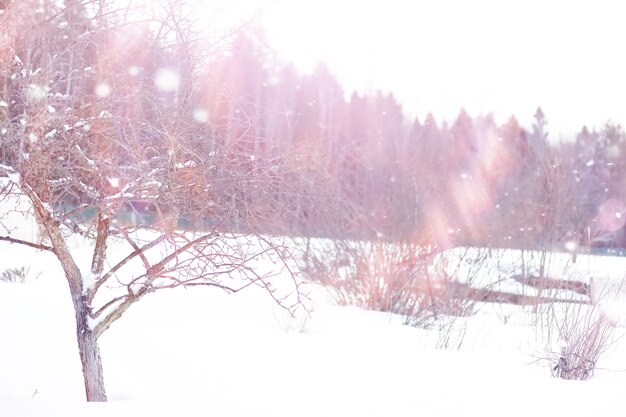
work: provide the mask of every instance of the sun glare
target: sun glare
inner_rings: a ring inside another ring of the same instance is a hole
[[[263,19],[268,37],[283,58],[292,61],[305,71],[312,71],[320,61],[325,62],[346,88],[368,93],[379,88],[394,93],[410,113],[422,116],[429,112],[451,121],[462,107],[474,115],[492,111],[501,121],[515,113],[524,124],[530,124],[533,110],[540,105],[549,113],[553,135],[570,134],[583,124],[600,125],[609,118],[626,123],[626,113],[618,98],[626,95],[626,85],[622,80],[626,64],[614,51],[618,50],[625,33],[619,18],[626,11],[620,2],[599,1],[592,9],[579,2],[544,2],[537,0],[522,2],[444,0],[435,2],[410,2],[395,0],[383,2],[325,1],[272,1],[264,11]],[[601,57],[605,60],[602,66],[597,66],[594,57]],[[558,34],[554,32],[554,22],[559,22]],[[574,91],[581,99],[569,99]],[[323,29],[319,30],[319,22],[324,22]]]

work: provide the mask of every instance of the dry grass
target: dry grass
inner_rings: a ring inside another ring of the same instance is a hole
[[[23,266],[19,268],[10,268],[3,271],[0,275],[0,281],[10,283],[25,283],[27,279],[29,272],[29,268]]]
[[[458,286],[450,274],[450,266],[447,259],[435,248],[421,246],[410,242],[394,243],[379,241],[335,241],[307,252],[304,271],[311,281],[320,283],[326,287],[334,301],[341,305],[350,305],[372,310],[389,312],[403,316],[405,324],[418,327],[429,327],[443,316],[465,316],[471,314],[475,303],[462,292],[468,287]]]
[[[614,324],[595,308],[584,309],[581,305],[576,314],[567,318],[559,329],[563,344],[559,352],[549,352],[549,357],[551,364],[551,372],[554,377],[571,380],[584,380],[593,376],[598,361],[601,357],[613,343]]]

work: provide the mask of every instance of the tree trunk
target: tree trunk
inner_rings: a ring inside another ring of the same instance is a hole
[[[105,393],[103,370],[99,347],[96,336],[93,331],[89,328],[87,320],[87,310],[85,305],[81,303],[81,307],[76,311],[77,329],[77,339],[87,401],[96,402],[107,401],[106,391]]]
[[[88,319],[90,310],[86,297],[82,292],[82,285],[75,285],[81,278],[79,269],[67,268],[65,272],[68,279],[75,314],[76,326],[76,334],[84,381],[85,392],[87,401],[94,402],[98,402],[107,401],[106,391],[105,393],[103,370],[99,347],[96,335],[93,330],[89,327]]]
[[[94,402],[98,402],[107,401],[107,398],[104,386],[103,371],[99,347],[95,336],[91,330],[89,330],[82,334],[78,333],[77,337],[84,381],[86,397],[87,401]]]
[[[89,326],[88,320],[90,309],[89,304],[83,290],[83,284],[82,275],[67,246],[57,223],[38,196],[27,183],[22,183],[22,190],[32,201],[38,223],[44,226],[47,235],[51,242],[54,254],[61,264],[68,283],[75,314],[78,346],[82,367],[86,396],[87,401],[107,401],[106,393],[104,387],[104,382],[101,358],[96,336]],[[101,242],[97,244],[101,247],[106,247]]]

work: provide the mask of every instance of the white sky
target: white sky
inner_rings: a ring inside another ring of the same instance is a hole
[[[293,62],[301,71],[310,71],[320,61],[325,62],[347,91],[372,92],[379,88],[394,93],[409,114],[418,116],[422,121],[430,110],[439,118],[454,119],[462,106],[473,116],[492,111],[498,122],[504,122],[513,113],[525,125],[530,125],[535,108],[540,104],[547,116],[552,138],[578,131],[583,124],[599,127],[609,119],[622,123],[626,122],[626,19],[626,4],[618,0],[573,1],[439,0],[428,1],[392,0],[240,0],[237,6],[247,13],[266,5],[261,18],[271,45],[283,60]]]

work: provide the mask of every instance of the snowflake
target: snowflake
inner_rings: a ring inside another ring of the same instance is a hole
[[[155,84],[157,88],[164,92],[174,92],[178,90],[180,82],[180,78],[179,74],[175,71],[167,68],[163,68],[158,70],[154,80]]]
[[[112,93],[112,89],[108,84],[104,83],[100,83],[96,85],[95,90],[95,94],[99,97],[103,98],[108,96]]]
[[[208,121],[209,115],[207,111],[201,108],[199,108],[194,110],[193,115],[194,120],[203,123]]]

